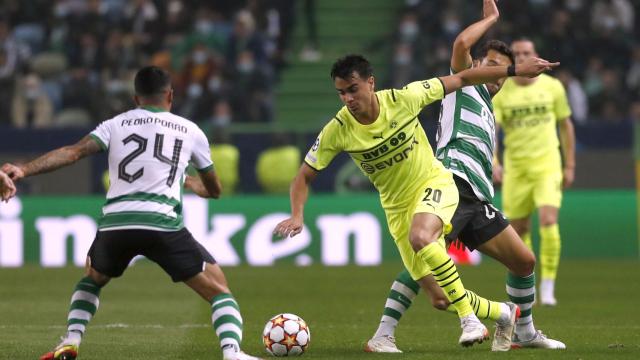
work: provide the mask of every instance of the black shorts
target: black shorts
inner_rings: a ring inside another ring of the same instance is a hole
[[[472,251],[482,244],[488,241],[497,235],[509,226],[509,222],[500,211],[495,208],[492,204],[478,199],[470,185],[463,179],[455,175],[453,177],[459,192],[460,198],[458,206],[451,221],[452,225],[452,231],[445,238],[448,244],[456,240],[459,240]]]
[[[137,229],[98,231],[88,253],[92,268],[105,275],[112,277],[117,277],[121,276],[133,258],[138,255],[143,255],[161,266],[166,273],[170,275],[174,282],[186,281],[204,270],[204,263],[215,263],[214,258],[203,246],[196,241],[187,229],[169,232]]]

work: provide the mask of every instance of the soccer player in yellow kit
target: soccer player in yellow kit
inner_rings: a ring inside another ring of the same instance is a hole
[[[561,242],[558,221],[558,214],[562,197],[562,189],[571,186],[574,180],[575,158],[575,138],[574,129],[570,118],[571,112],[564,88],[560,81],[546,74],[533,78],[515,77],[507,80],[502,89],[493,99],[494,112],[499,128],[504,131],[504,171],[496,155],[493,172],[496,182],[502,181],[503,207],[504,212],[517,232],[531,249],[531,227],[530,218],[535,209],[538,209],[541,240],[539,262],[541,266],[540,301],[542,305],[554,306],[557,302],[554,293],[555,281],[560,258]],[[513,41],[511,47],[518,63],[537,56],[533,42],[527,39]],[[562,149],[562,157],[559,149],[559,144]],[[559,140],[557,133],[559,127]]]
[[[323,129],[307,154],[299,171],[291,186],[291,217],[276,225],[274,233],[281,236],[294,236],[302,231],[304,206],[308,196],[308,189],[318,172],[325,168],[339,152],[346,151],[378,190],[390,230],[405,266],[414,280],[419,281],[432,273],[435,279],[460,317],[462,332],[459,343],[465,347],[486,339],[488,331],[474,313],[456,268],[443,246],[444,236],[451,228],[451,220],[458,203],[458,192],[452,176],[435,157],[417,115],[427,105],[465,86],[495,81],[507,75],[535,76],[559,64],[535,58],[517,66],[499,66],[468,69],[452,75],[411,83],[401,90],[388,89],[376,92],[372,68],[368,61],[360,55],[349,55],[335,61],[330,74],[341,100],[345,105]]]

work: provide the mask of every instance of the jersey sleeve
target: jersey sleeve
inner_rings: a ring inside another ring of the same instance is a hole
[[[205,172],[213,168],[213,162],[211,158],[210,147],[208,140],[205,134],[199,129],[198,130],[195,135],[193,140],[194,142],[193,148],[190,160],[194,167],[200,172]]]
[[[344,147],[340,146],[339,131],[338,127],[343,125],[336,125],[336,121],[332,121],[325,126],[316,139],[314,143],[306,155],[304,160],[307,165],[318,171],[322,170],[328,166],[336,155],[342,151]]]
[[[96,141],[103,151],[106,151],[109,147],[110,139],[111,139],[113,119],[112,119],[101,122],[89,135],[90,137]]]
[[[417,115],[424,107],[435,101],[443,99],[444,95],[444,87],[442,81],[438,78],[432,78],[432,79],[413,82],[406,85],[403,89],[399,91],[400,97],[412,113]]]
[[[556,81],[554,85],[555,91],[553,92],[554,96],[554,110],[557,122],[563,120],[571,115],[571,111],[566,92],[564,87],[560,81]]]

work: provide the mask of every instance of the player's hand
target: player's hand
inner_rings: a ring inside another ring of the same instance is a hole
[[[7,174],[10,178],[14,182],[24,177],[25,176],[24,171],[21,166],[12,164],[10,163],[5,163],[0,170]]]
[[[16,189],[15,185],[8,175],[0,170],[0,200],[4,201],[6,202],[16,194]]]
[[[297,218],[291,217],[279,223],[275,228],[273,232],[274,235],[284,238],[288,237],[292,237],[298,234],[302,231],[303,227],[303,220]]]
[[[493,164],[492,169],[492,174],[493,182],[499,185],[502,181],[503,175],[503,167],[499,164]]]
[[[537,76],[546,71],[548,71],[560,65],[559,61],[553,63],[541,58],[531,57],[519,64],[517,64],[515,68],[517,76],[532,78]]]
[[[567,188],[571,187],[574,181],[575,177],[575,169],[571,167],[565,167],[563,170],[563,188]]]
[[[483,0],[483,18],[492,18],[497,20],[499,17],[499,12],[496,4],[497,0]]]

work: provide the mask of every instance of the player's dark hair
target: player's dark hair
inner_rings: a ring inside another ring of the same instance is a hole
[[[146,66],[139,70],[135,76],[134,85],[136,95],[144,97],[150,97],[158,95],[162,93],[170,86],[171,82],[170,76],[168,72],[156,66]]]
[[[355,71],[362,79],[367,79],[373,75],[373,69],[368,60],[361,55],[355,54],[350,54],[336,60],[331,69],[331,77],[333,81],[337,77],[344,79],[350,78]]]
[[[493,50],[508,57],[513,65],[515,62],[515,57],[512,51],[509,46],[505,43],[499,40],[490,40],[485,42],[480,49],[478,54],[480,59],[486,57],[489,51],[489,50]]]

